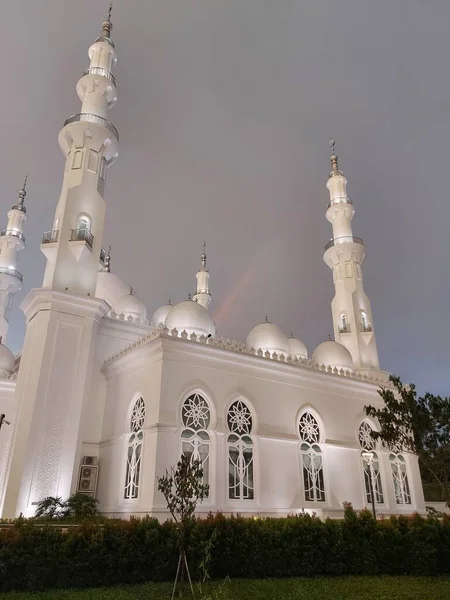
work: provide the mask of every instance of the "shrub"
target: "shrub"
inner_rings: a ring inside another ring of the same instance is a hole
[[[389,574],[422,575],[450,573],[450,518],[393,517],[375,522],[370,514],[364,511],[358,515],[347,506],[344,521],[330,520],[322,521],[314,516],[302,515],[276,519],[254,519],[217,515],[195,521],[189,541],[188,553],[193,577],[199,580],[204,574],[205,549],[208,545],[208,573],[213,579],[236,578],[269,578],[357,574]],[[20,520],[13,526],[0,528],[0,590],[112,586],[117,584],[172,580],[177,564],[179,549],[176,525],[170,522],[161,524],[155,519],[148,517],[128,521],[106,520],[102,523],[87,521],[76,526],[62,526],[28,520]]]

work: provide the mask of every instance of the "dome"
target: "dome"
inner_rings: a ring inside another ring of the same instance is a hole
[[[145,306],[143,302],[134,295],[128,293],[120,298],[114,305],[112,308],[119,315],[124,314],[126,319],[129,315],[135,319],[146,320],[147,311]]]
[[[168,314],[172,307],[172,305],[171,304],[167,304],[158,308],[154,313],[151,319],[151,323],[154,327],[158,327],[161,323],[164,325]]]
[[[249,349],[253,348],[256,350],[260,349],[264,351],[269,351],[272,355],[275,351],[278,354],[284,354],[286,357],[289,353],[289,349],[288,338],[278,326],[269,322],[265,322],[258,325],[251,330],[247,337],[246,344]]]
[[[111,307],[123,296],[130,293],[130,286],[113,273],[102,271],[98,272],[95,296],[98,298],[104,299]]]
[[[165,326],[170,330],[175,328],[181,333],[184,329],[189,334],[194,333],[207,336],[215,336],[215,325],[211,317],[206,309],[198,303],[192,300],[187,300],[171,307],[167,315],[165,322]]]
[[[304,343],[293,337],[288,338],[288,345],[289,355],[293,358],[299,358],[308,359],[308,352],[306,347]]]
[[[312,356],[312,361],[320,365],[324,364],[324,365],[346,370],[348,369],[353,370],[353,361],[350,352],[341,344],[332,340],[328,340],[320,344],[315,349]]]
[[[13,372],[15,365],[15,358],[11,350],[0,342],[0,373],[5,372],[9,375]]]

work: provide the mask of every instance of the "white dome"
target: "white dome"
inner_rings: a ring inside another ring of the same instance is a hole
[[[139,319],[146,320],[147,311],[144,303],[135,296],[129,293],[120,298],[114,305],[112,308],[119,315],[124,314],[126,319],[129,315],[135,319]]]
[[[284,354],[286,357],[289,353],[289,347],[287,335],[276,325],[268,322],[265,322],[258,325],[251,330],[247,337],[246,344],[249,349],[253,348],[256,350],[260,349],[264,351],[269,351],[272,355],[275,351],[278,354]]]
[[[353,370],[353,361],[350,352],[341,344],[331,340],[320,343],[314,351],[312,357],[312,361],[320,365],[324,364],[324,365],[346,370],[348,369]]]
[[[180,333],[184,330],[189,334],[194,333],[207,336],[215,336],[215,325],[207,310],[197,302],[191,300],[187,300],[171,307],[167,315],[165,323],[166,327],[170,330],[176,328]]]
[[[151,323],[154,327],[158,327],[161,323],[165,325],[165,322],[168,314],[172,307],[172,305],[171,304],[167,304],[158,308],[154,313],[151,319]]]
[[[98,298],[104,299],[111,307],[123,296],[130,293],[130,286],[113,273],[101,271],[98,274],[95,296]]]
[[[288,338],[288,343],[289,355],[293,358],[301,358],[308,359],[308,352],[306,347],[304,343],[293,337]]]
[[[6,372],[10,375],[13,371],[15,366],[15,358],[11,350],[4,345],[0,341],[0,372]]]

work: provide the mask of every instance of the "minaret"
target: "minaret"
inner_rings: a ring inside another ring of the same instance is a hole
[[[355,211],[352,203],[347,194],[347,181],[342,171],[338,167],[338,158],[335,152],[335,142],[330,142],[332,150],[331,163],[332,169],[327,185],[330,195],[330,200],[327,207],[326,218],[332,224],[333,238],[325,245],[324,261],[332,269],[335,288],[335,295],[332,302],[332,311],[335,340],[345,346],[351,353],[355,368],[361,371],[379,369],[378,355],[373,327],[372,314],[370,302],[363,289],[362,264],[365,257],[365,251],[363,241],[353,235],[351,222]]]
[[[56,209],[52,230],[44,234],[41,248],[47,259],[43,287],[62,291],[66,290],[94,296],[104,227],[106,203],[103,197],[107,170],[118,154],[119,133],[108,118],[108,110],[117,101],[117,85],[111,70],[116,62],[116,53],[111,37],[112,26],[109,13],[107,21],[103,23],[102,34],[89,49],[90,66],[82,75],[75,88],[82,103],[80,112],[66,120],[58,138],[59,145],[66,159],[61,195]]]
[[[8,318],[14,294],[22,288],[23,277],[21,273],[17,270],[18,252],[25,247],[25,237],[23,233],[23,225],[27,218],[24,202],[26,194],[26,183],[27,179],[26,177],[22,188],[19,192],[17,201],[8,213],[8,221],[6,229],[1,232],[0,239],[0,337],[5,345],[9,324]]]
[[[107,168],[118,155],[118,133],[107,117],[108,109],[116,102],[117,88],[111,69],[116,61],[115,47],[111,39],[111,13],[103,24],[101,35],[89,49],[90,65],[77,84],[77,91],[82,103],[81,111],[66,121],[59,135],[59,144],[66,158],[61,195],[56,208],[52,230],[44,235],[41,247],[47,259],[43,287],[31,291],[22,304],[27,326],[14,398],[18,406],[5,485],[0,492],[0,513],[4,517],[14,517],[21,513],[32,517],[37,502],[47,496],[67,497],[76,490],[82,447],[89,415],[89,401],[99,322],[110,308],[106,302],[94,297],[99,267],[105,215],[105,202],[103,195]]]
[[[209,283],[209,271],[207,266],[206,245],[206,241],[203,244],[203,251],[201,257],[201,266],[196,276],[197,280],[197,287],[196,292],[193,299],[201,305],[207,310],[212,299],[210,292]]]

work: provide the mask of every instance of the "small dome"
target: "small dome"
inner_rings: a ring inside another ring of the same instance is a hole
[[[214,336],[216,328],[214,322],[206,309],[198,303],[192,300],[188,300],[177,304],[170,308],[165,321],[166,327],[171,331],[174,327],[181,333],[184,329],[189,334],[194,333],[207,336],[209,335]]]
[[[151,319],[151,325],[155,327],[158,327],[161,323],[165,325],[166,319],[168,314],[172,307],[172,305],[171,304],[167,304],[158,308],[154,313]]]
[[[104,299],[112,308],[122,296],[130,293],[130,286],[113,273],[102,271],[98,272],[95,296],[98,298]]]
[[[13,372],[15,365],[15,358],[11,350],[0,342],[0,373],[5,373],[9,375]]]
[[[278,354],[284,354],[286,357],[289,353],[289,347],[287,335],[276,325],[269,322],[265,322],[258,325],[251,330],[247,337],[246,344],[249,349],[253,348],[256,350],[260,349],[264,351],[269,351],[272,355],[275,351]]]
[[[288,338],[288,343],[289,355],[293,358],[299,358],[308,359],[308,352],[306,347],[304,343],[293,337]]]
[[[134,295],[128,293],[120,298],[114,305],[112,308],[119,315],[124,314],[126,319],[129,315],[135,319],[139,319],[146,320],[147,311],[145,306],[143,302]]]
[[[353,370],[353,361],[350,352],[341,344],[331,340],[320,343],[314,351],[312,357],[312,361],[320,365],[324,364],[324,365],[346,370]]]

